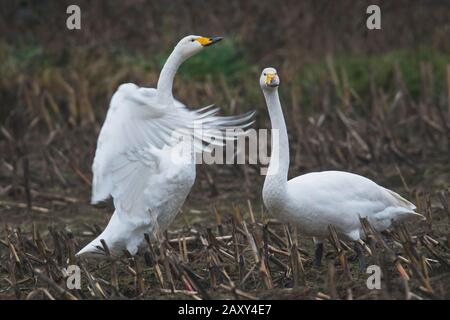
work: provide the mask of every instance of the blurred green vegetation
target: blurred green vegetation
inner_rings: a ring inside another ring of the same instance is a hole
[[[421,65],[425,63],[431,66],[434,81],[431,99],[436,102],[442,93],[446,91],[447,81],[446,69],[450,62],[450,54],[426,46],[422,46],[414,50],[410,49],[393,50],[384,54],[368,55],[340,55],[336,57],[332,57],[333,65],[338,81],[341,87],[346,80],[349,89],[360,98],[363,106],[370,95],[370,81],[378,88],[382,88],[386,93],[395,87],[395,68],[398,67],[403,81],[411,97],[415,100],[420,98],[422,87]],[[332,81],[330,66],[325,58],[318,62],[304,65],[293,80],[291,85],[300,86],[302,94],[300,98],[301,104],[307,107],[312,103],[312,99],[316,94],[317,84],[326,81]]]
[[[446,86],[445,82],[446,78],[446,67],[450,62],[450,55],[430,47],[422,46],[415,50],[405,49],[395,50],[379,55],[344,55],[333,58],[335,67],[340,75],[344,72],[347,74],[349,85],[358,95],[363,96],[369,93],[370,77],[373,77],[374,83],[386,89],[390,87],[393,76],[394,65],[398,65],[402,74],[404,81],[413,98],[419,97],[421,84],[420,65],[425,62],[431,64],[432,69],[435,76],[439,81],[435,84],[437,91],[442,90]],[[294,83],[303,87],[313,86],[325,76],[329,73],[327,62],[323,61],[318,63],[307,65],[301,70]]]
[[[215,78],[219,76],[223,76],[231,83],[238,79],[246,74],[251,65],[244,53],[236,48],[237,47],[232,39],[228,39],[219,45],[210,48],[210,50],[205,50],[199,54],[191,58],[182,65],[180,69],[180,76],[189,79],[201,79],[206,75]],[[160,67],[164,64],[167,55],[166,55],[160,59]]]
[[[375,86],[393,94],[396,65],[400,71],[402,79],[413,100],[419,99],[423,88],[422,63],[431,65],[433,84],[431,100],[436,101],[447,89],[446,68],[450,63],[450,54],[429,46],[419,46],[413,49],[396,49],[380,54],[353,54],[322,57],[289,70],[279,69],[282,82],[281,93],[284,99],[291,98],[291,90],[295,87],[301,105],[306,110],[313,110],[318,96],[326,83],[332,83],[334,90],[331,97],[337,101],[341,98],[344,88],[352,93],[352,104],[364,109],[370,97],[371,80]],[[105,81],[112,77],[118,82],[132,81],[144,86],[154,86],[156,83],[149,83],[146,75],[151,74],[155,80],[172,48],[156,54],[148,52],[108,49],[92,52],[88,49],[66,50],[56,55],[47,51],[41,46],[19,42],[12,46],[4,43],[0,45],[0,57],[3,62],[0,66],[3,84],[0,88],[0,97],[3,101],[15,98],[15,94],[9,92],[12,84],[18,79],[35,78],[39,81],[52,71],[57,70],[64,73],[101,62],[103,66],[95,71],[86,71],[86,81],[93,83],[90,87],[90,97],[101,97],[101,101],[92,101],[96,105],[107,105],[110,92],[105,89]],[[191,58],[182,65],[177,78],[182,79],[184,87],[194,83],[198,83],[223,81],[232,93],[242,98],[242,103],[251,108],[263,106],[261,94],[257,79],[261,70],[266,66],[254,60],[240,47],[235,39],[227,38],[218,45],[210,48]],[[213,102],[225,108],[229,102],[222,91],[223,87],[216,88]],[[8,114],[4,109],[2,118]],[[130,75],[130,70],[134,70],[135,74]],[[205,103],[199,100],[194,103]]]
[[[393,84],[397,65],[402,79],[413,100],[420,98],[423,90],[423,62],[432,68],[432,100],[447,92],[446,67],[450,62],[449,29],[450,14],[448,1],[383,1],[382,31],[368,31],[365,26],[367,6],[374,1],[286,1],[275,4],[271,1],[251,0],[241,2],[231,1],[174,1],[169,4],[163,0],[96,1],[80,0],[75,1],[63,0],[58,1],[13,1],[0,4],[0,60],[0,100],[7,109],[19,104],[15,89],[26,83],[33,83],[38,87],[51,93],[64,113],[69,103],[64,97],[69,90],[75,92],[75,104],[89,103],[94,106],[98,115],[102,115],[110,97],[119,82],[135,82],[141,85],[154,85],[162,65],[178,39],[188,34],[221,35],[225,40],[190,59],[180,68],[175,87],[180,99],[201,104],[199,92],[210,86],[215,95],[204,98],[226,108],[234,98],[239,106],[246,105],[250,108],[262,105],[262,98],[257,79],[262,68],[270,65],[278,69],[282,79],[281,92],[285,99],[297,94],[302,108],[314,107],[329,87],[331,103],[341,102],[343,92],[350,93],[351,104],[365,106],[370,98],[371,83],[391,95],[399,88]],[[67,5],[77,3],[82,10],[82,30],[70,31],[64,28]],[[87,96],[78,101],[81,90]]]

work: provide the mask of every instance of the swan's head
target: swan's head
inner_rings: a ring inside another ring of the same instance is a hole
[[[260,81],[260,85],[263,90],[272,90],[278,87],[280,83],[280,81],[279,77],[275,68],[269,67],[263,70],[261,74]]]
[[[186,59],[201,51],[205,47],[212,45],[222,40],[222,37],[205,37],[193,35],[185,37],[179,41],[175,48],[182,56]]]

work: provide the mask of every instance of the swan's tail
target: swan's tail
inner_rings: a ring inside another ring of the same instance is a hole
[[[78,252],[77,252],[75,256],[77,257],[90,258],[105,258],[106,256],[104,253],[102,245],[100,241],[100,237],[97,237],[89,243]]]
[[[417,208],[414,204],[404,198],[397,193],[391,190],[384,188],[387,191],[394,201],[396,206],[402,210],[399,210],[398,218],[403,219],[415,217],[419,217],[423,220],[426,220],[425,216],[415,211]]]

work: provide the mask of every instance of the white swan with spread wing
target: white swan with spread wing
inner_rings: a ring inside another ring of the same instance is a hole
[[[217,145],[223,143],[223,139],[235,139],[236,135],[220,136],[227,129],[244,128],[250,125],[253,113],[236,116],[221,117],[216,115],[218,109],[209,107],[198,110],[190,110],[174,98],[172,92],[174,77],[180,65],[188,58],[222,39],[197,36],[187,36],[178,43],[167,60],[161,72],[156,88],[142,88],[130,83],[122,84],[112,97],[109,109],[98,139],[93,168],[92,204],[113,196],[115,211],[104,231],[76,254],[80,256],[99,256],[102,252],[101,239],[105,241],[113,255],[119,255],[126,249],[134,255],[143,242],[145,233],[153,235],[157,227],[163,232],[174,219],[185,200],[195,180],[195,152],[204,149],[207,141]]]

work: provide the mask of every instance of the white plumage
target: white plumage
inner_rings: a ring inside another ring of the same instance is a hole
[[[113,95],[107,115],[99,136],[93,166],[92,204],[113,196],[115,211],[105,230],[95,239],[81,250],[78,255],[97,255],[102,252],[100,239],[104,239],[112,254],[119,255],[125,248],[134,255],[143,241],[145,232],[152,236],[158,227],[163,232],[173,220],[184,202],[195,180],[195,152],[208,149],[207,141],[214,145],[223,144],[223,139],[233,139],[240,133],[224,138],[222,134],[226,129],[244,128],[250,125],[253,112],[244,115],[223,117],[217,116],[218,109],[211,106],[198,110],[190,110],[183,104],[173,98],[172,91],[173,78],[182,62],[205,47],[219,41],[222,38],[207,38],[196,36],[187,36],[179,42],[163,67],[156,89],[150,88],[142,88],[130,83],[121,85]]]
[[[359,217],[366,217],[375,229],[382,231],[389,227],[393,220],[402,220],[407,217],[422,216],[415,212],[416,206],[396,193],[380,186],[371,180],[359,175],[340,171],[329,171],[309,173],[287,180],[289,165],[289,145],[287,131],[278,94],[279,78],[274,68],[265,68],[262,73],[260,83],[267,105],[273,130],[278,130],[279,141],[273,138],[277,135],[272,135],[272,154],[269,167],[263,189],[263,201],[268,210],[282,220],[296,224],[302,233],[314,237],[315,243],[319,245],[316,255],[316,263],[319,264],[322,253],[322,242],[328,235],[328,225],[334,225],[338,233],[349,239],[356,241],[360,240],[363,233]],[[357,251],[358,254],[362,260],[361,252]]]

